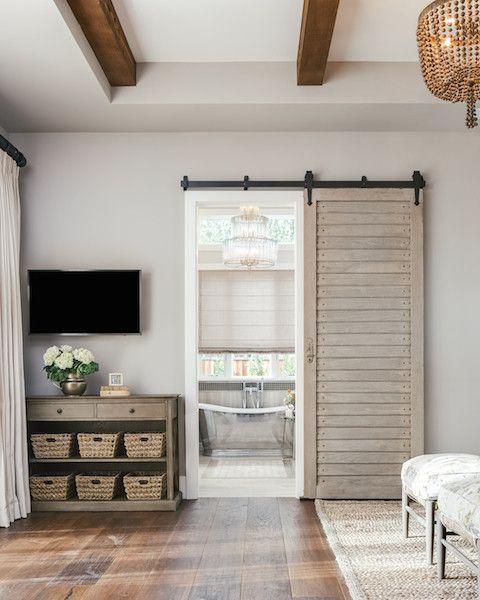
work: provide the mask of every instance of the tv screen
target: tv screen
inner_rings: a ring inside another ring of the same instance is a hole
[[[28,274],[29,288],[29,300],[30,334],[127,334],[140,333],[140,270],[102,270],[80,271],[42,270],[30,270]]]

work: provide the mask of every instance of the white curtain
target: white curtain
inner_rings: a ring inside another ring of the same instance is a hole
[[[199,272],[199,351],[203,353],[216,352],[295,352],[294,272],[288,270],[254,271],[203,270]]]
[[[4,152],[0,150],[0,526],[7,527],[16,519],[27,516],[30,511],[30,502],[28,488],[28,467],[26,431],[22,325],[19,267],[20,243],[20,224],[19,169],[15,162]]]

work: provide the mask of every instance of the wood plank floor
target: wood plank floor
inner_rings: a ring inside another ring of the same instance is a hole
[[[286,498],[203,498],[196,501],[184,502],[177,513],[36,513],[0,531],[0,599],[33,600],[110,600],[133,599],[178,600],[347,600],[349,595],[315,513],[313,502]]]

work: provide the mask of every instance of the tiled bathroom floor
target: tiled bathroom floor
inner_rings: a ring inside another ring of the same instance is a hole
[[[295,486],[294,463],[292,459],[272,458],[261,458],[243,457],[239,458],[229,457],[216,458],[200,456],[199,483],[199,497],[293,497],[295,493]]]

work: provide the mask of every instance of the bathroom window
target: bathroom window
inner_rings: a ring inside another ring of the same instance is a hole
[[[199,244],[203,245],[222,244],[231,234],[230,216],[205,216],[200,220],[199,231]],[[293,215],[268,215],[269,220],[268,231],[269,237],[276,240],[281,244],[293,244],[295,240],[295,221]]]
[[[233,355],[233,377],[270,377],[271,373],[271,356],[268,354],[250,353],[252,354],[237,354]]]
[[[199,370],[201,378],[206,378],[225,377],[226,375],[225,362],[225,355],[221,354],[201,354],[199,358]]]
[[[296,373],[295,368],[295,354],[291,353],[286,354],[278,354],[277,357],[278,375],[280,379],[286,378],[295,377]]]
[[[199,378],[205,380],[205,379],[260,378],[276,379],[283,380],[295,378],[295,353],[275,353],[271,354],[259,353],[210,353],[208,354],[200,354],[198,364]]]
[[[295,240],[295,221],[294,216],[269,216],[269,220],[268,233],[271,238],[278,241],[281,244],[294,244]]]
[[[230,236],[231,230],[230,217],[205,217],[200,220],[199,233],[199,245],[221,244]]]

